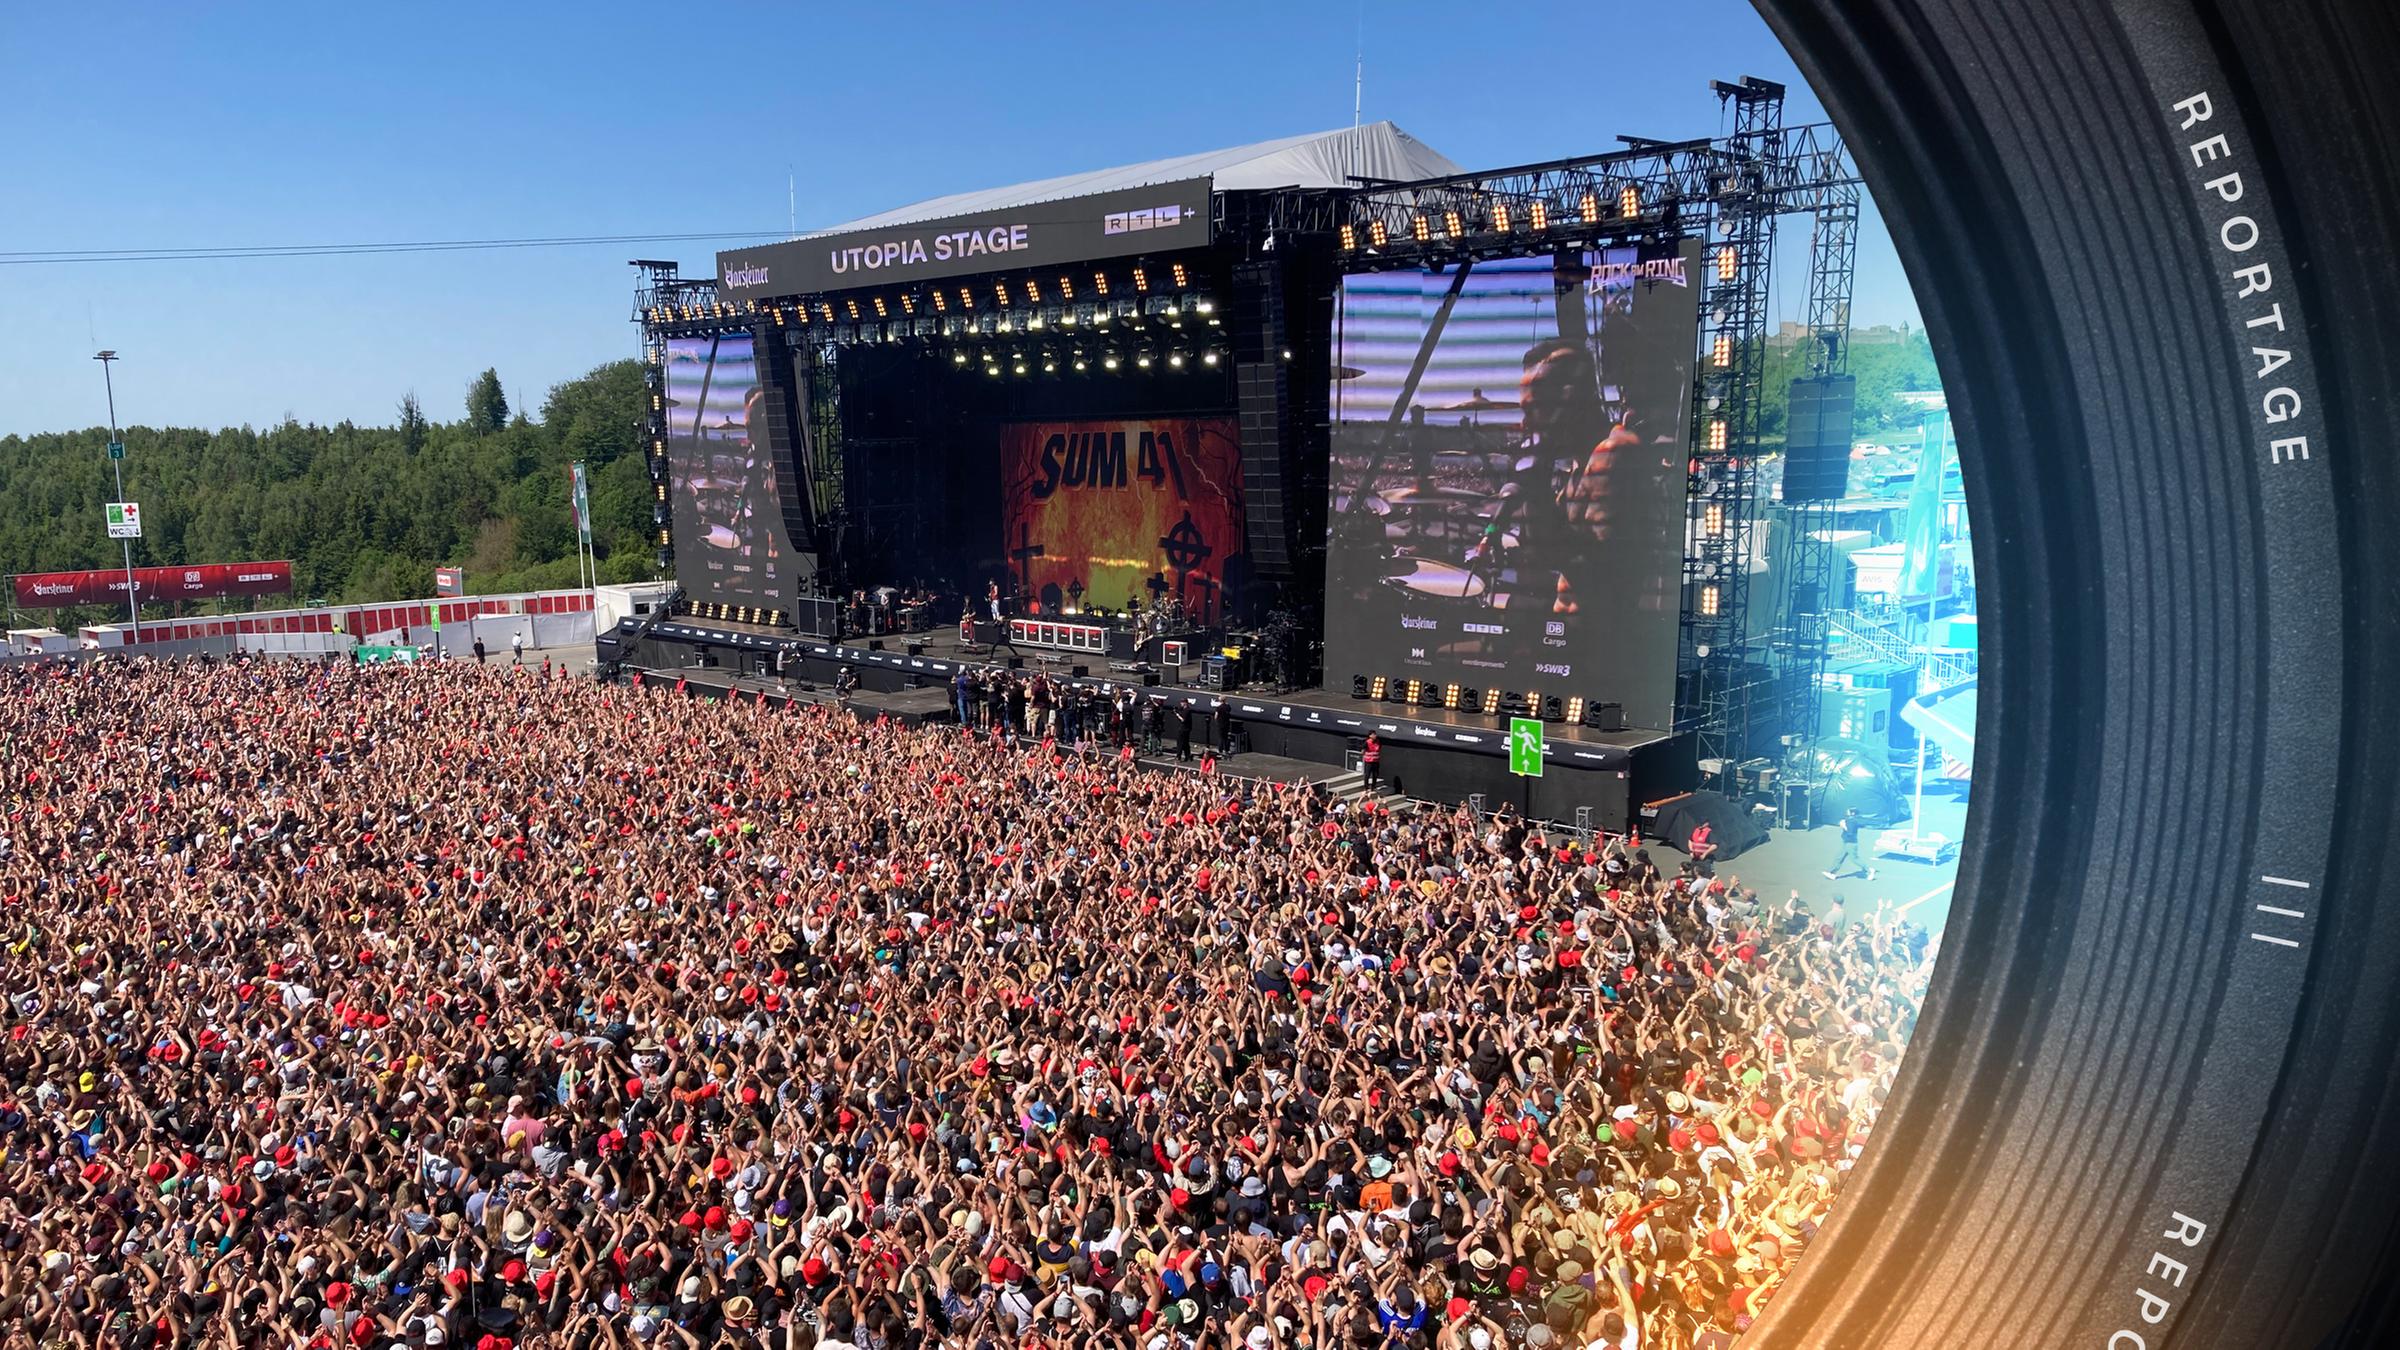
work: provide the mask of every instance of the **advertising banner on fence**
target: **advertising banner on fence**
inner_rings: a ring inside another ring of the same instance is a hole
[[[460,597],[464,596],[463,568],[455,567],[437,567],[434,574],[436,595],[442,597]]]
[[[148,602],[218,598],[240,595],[289,594],[292,589],[292,563],[285,561],[137,568],[133,573],[140,600]],[[92,603],[122,604],[125,600],[126,574],[120,569],[16,575],[12,578],[15,604],[22,608],[53,608]]]
[[[1173,596],[1198,623],[1216,622],[1225,612],[1227,588],[1239,589],[1246,575],[1245,518],[1238,430],[1233,418],[1217,417],[1022,423],[1002,428],[1003,545],[1012,561],[1021,608],[1041,614],[1127,608],[1136,601],[1146,610]]]

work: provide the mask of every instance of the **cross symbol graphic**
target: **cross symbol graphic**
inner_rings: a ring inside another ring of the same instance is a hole
[[[1033,558],[1043,556],[1045,552],[1043,546],[1030,542],[1028,525],[1020,521],[1018,547],[1010,551],[1010,557],[1020,565],[1021,595],[1030,596],[1033,592],[1030,576],[1030,563]]]

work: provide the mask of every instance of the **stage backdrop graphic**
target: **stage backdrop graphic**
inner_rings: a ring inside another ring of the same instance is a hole
[[[1241,584],[1245,521],[1237,422],[1227,417],[1016,423],[1002,428],[1002,526],[1020,603],[1045,615],[1100,607],[1117,612],[1137,598],[1147,609],[1159,595],[1152,581],[1181,596],[1190,614],[1204,622],[1223,616],[1227,581]]]
[[[1350,275],[1338,295],[1330,487],[1326,669],[1329,685],[1375,675],[1622,703],[1632,725],[1663,729],[1672,723],[1692,370],[1698,340],[1699,243],[1482,262],[1468,267]]]
[[[751,336],[669,340],[666,386],[672,532],[678,579],[694,601],[771,609],[791,609],[795,557],[782,518]]]

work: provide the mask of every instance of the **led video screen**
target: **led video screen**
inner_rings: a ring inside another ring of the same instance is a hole
[[[767,444],[761,388],[751,336],[669,340],[665,386],[672,529],[677,577],[692,601],[771,609],[791,608],[789,573],[795,560],[782,518],[773,457]]]
[[[1220,621],[1244,571],[1245,519],[1237,423],[1229,416],[1017,423],[1002,428],[1002,530],[1020,601],[1027,611],[1047,614],[1151,608],[1166,600],[1199,626]]]
[[[1621,703],[1632,726],[1662,728],[1672,724],[1692,379],[1701,280],[1696,240],[1670,249],[1621,249],[1347,276],[1337,298],[1332,409],[1325,673],[1331,685],[1373,675]]]

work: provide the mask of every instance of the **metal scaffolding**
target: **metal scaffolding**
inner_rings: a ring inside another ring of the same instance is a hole
[[[1830,635],[1830,616],[1836,596],[1836,553],[1829,536],[1836,523],[1837,497],[1784,503],[1777,526],[1783,533],[1783,590],[1778,610],[1782,620],[1769,642],[1783,708],[1777,724],[1800,743],[1814,740]],[[1858,222],[1858,190],[1854,183],[1843,192],[1831,192],[1815,207],[1802,376],[1838,376],[1848,372],[1850,315]]]

